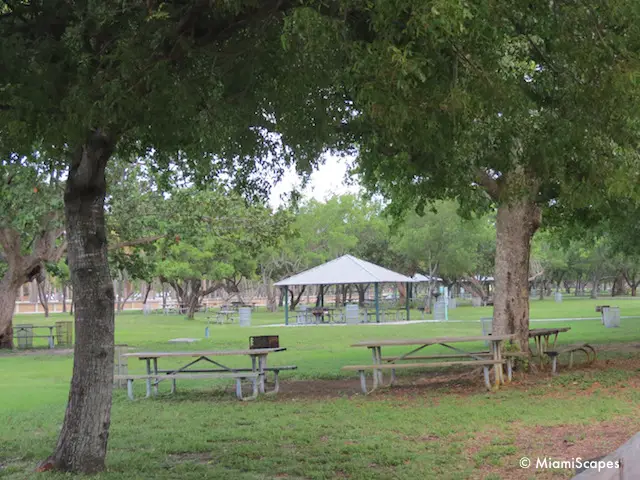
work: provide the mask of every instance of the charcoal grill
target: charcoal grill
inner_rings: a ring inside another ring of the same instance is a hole
[[[279,348],[279,335],[265,335],[263,336],[249,336],[249,349],[275,348]]]

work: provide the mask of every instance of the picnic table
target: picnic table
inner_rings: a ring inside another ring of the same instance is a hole
[[[395,369],[416,368],[428,368],[467,365],[474,366],[482,366],[484,373],[485,386],[491,390],[489,378],[489,368],[493,368],[496,389],[505,382],[504,374],[502,368],[505,361],[502,357],[502,342],[514,339],[515,335],[506,334],[504,335],[490,335],[451,337],[441,337],[417,339],[396,339],[361,341],[350,346],[355,347],[365,347],[371,349],[373,361],[371,365],[352,365],[343,367],[343,370],[357,370],[360,374],[362,389],[364,393],[370,393],[383,383],[383,370],[391,370],[391,385],[395,382]],[[485,352],[469,352],[453,346],[450,344],[467,342],[488,342],[491,351]],[[426,348],[433,345],[441,345],[455,353],[442,355],[415,355]],[[402,355],[382,357],[382,347],[406,347],[414,347]],[[367,390],[365,372],[367,370],[373,370],[373,388],[369,391]],[[405,361],[425,360],[427,359],[459,359],[454,361],[423,363],[425,362],[399,363]]]
[[[540,358],[540,365],[542,366],[546,352],[554,349],[556,344],[557,338],[560,333],[568,332],[571,328],[569,327],[562,327],[558,328],[547,328],[529,329],[529,338],[534,340],[535,345],[535,349],[531,354]],[[550,340],[551,342],[551,348],[550,345]]]
[[[168,352],[140,352],[123,354],[122,357],[138,358],[146,363],[146,375],[133,375],[121,376],[120,380],[127,380],[129,397],[133,399],[132,383],[137,379],[146,380],[146,397],[151,396],[153,386],[154,394],[158,394],[158,384],[162,381],[168,379],[172,380],[171,393],[176,392],[176,379],[185,379],[232,378],[236,380],[236,395],[239,399],[243,398],[240,380],[250,380],[253,385],[253,393],[248,399],[255,399],[259,393],[278,393],[279,389],[279,371],[296,369],[296,366],[279,366],[267,368],[267,356],[272,353],[285,351],[286,347],[257,349]],[[234,368],[224,365],[220,359],[214,361],[214,357],[228,357],[230,356],[248,356],[251,360],[251,368]],[[181,367],[158,369],[158,359],[185,358],[193,359]],[[265,392],[265,379],[267,372],[274,372],[274,390],[270,392]],[[200,362],[210,364],[218,368],[191,368]]]
[[[334,318],[334,313],[335,309],[330,307],[320,307],[318,308],[314,308],[310,311],[315,318],[316,323],[320,322],[321,323],[325,323],[325,317],[328,318],[328,323],[332,322]]]
[[[18,324],[14,326],[14,335],[19,339],[22,337],[33,339],[31,338],[46,338],[48,341],[48,345],[49,349],[53,349],[55,346],[55,335],[53,331],[56,327],[56,325],[44,325]],[[40,335],[32,333],[34,329],[47,329],[49,330],[48,334],[42,334]]]
[[[238,314],[238,311],[233,309],[222,309],[216,312],[216,323],[224,323],[226,322],[233,323],[234,319],[234,316]]]

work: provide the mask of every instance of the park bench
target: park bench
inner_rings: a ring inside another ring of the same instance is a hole
[[[136,380],[155,380],[154,384],[156,385],[162,380],[169,379],[173,380],[171,393],[175,393],[175,380],[178,379],[200,380],[205,379],[220,379],[231,378],[236,380],[236,395],[239,400],[252,400],[258,397],[258,382],[259,372],[225,372],[203,373],[190,373],[162,374],[158,374],[144,375],[115,375],[113,380],[126,380],[128,397],[132,400],[134,399],[133,388],[133,382]],[[244,397],[242,391],[242,380],[252,380],[252,395],[248,397]],[[147,385],[147,398],[151,395],[149,384]]]
[[[360,376],[361,386],[364,393],[369,393],[375,390],[376,386],[370,391],[367,390],[366,383],[366,371],[369,370],[379,371],[384,370],[391,370],[391,383],[393,384],[395,380],[395,371],[398,369],[423,368],[439,368],[455,366],[481,366],[483,369],[485,385],[491,391],[491,383],[489,379],[489,368],[499,364],[501,365],[505,363],[505,360],[484,359],[482,360],[473,360],[461,361],[441,362],[419,363],[393,364],[389,363],[385,364],[363,365],[352,365],[343,367],[342,370],[349,371],[358,371]],[[378,382],[375,381],[375,372],[374,375],[374,384]],[[410,357],[413,359],[418,357]]]
[[[567,353],[569,354],[569,368],[573,367],[574,357],[575,353],[581,351],[586,355],[587,363],[592,363],[596,360],[597,354],[595,348],[586,343],[568,346],[563,348],[545,352],[545,354],[551,358],[552,362],[552,373],[557,374],[557,360],[560,355]]]

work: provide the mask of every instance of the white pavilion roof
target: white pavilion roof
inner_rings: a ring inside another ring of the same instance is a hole
[[[350,255],[345,255],[328,262],[277,282],[274,286],[317,285],[347,284],[387,283],[406,282],[414,282],[412,278],[392,271],[374,264],[357,258]]]

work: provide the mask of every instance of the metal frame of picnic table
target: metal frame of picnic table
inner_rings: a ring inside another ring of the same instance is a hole
[[[55,335],[52,330],[57,327],[54,325],[31,325],[29,324],[25,325],[17,324],[13,327],[14,329],[14,336],[18,337],[17,336],[17,332],[22,330],[23,331],[32,330],[32,338],[47,338],[48,342],[48,349],[55,349]],[[42,328],[40,329],[49,328],[49,335],[33,335],[33,329],[37,328]]]
[[[366,347],[372,350],[373,365],[383,365],[381,350],[383,346],[402,346],[419,345],[418,347],[393,360],[386,361],[386,364],[392,364],[402,360],[412,360],[411,356],[429,346],[434,345],[441,345],[464,356],[477,360],[485,360],[486,356],[475,354],[449,345],[450,343],[479,342],[485,341],[489,343],[493,360],[502,361],[501,345],[503,341],[515,339],[515,335],[509,334],[502,335],[469,336],[461,337],[439,337],[423,339],[400,339],[363,341],[350,345],[353,347]],[[505,383],[504,372],[501,364],[495,364],[493,368],[496,388]],[[373,391],[380,385],[384,385],[382,370],[373,369]],[[390,385],[395,382],[395,370],[392,368]]]
[[[158,385],[162,380],[162,374],[172,375],[179,373],[191,373],[238,372],[249,371],[249,369],[229,367],[207,357],[224,356],[236,356],[247,355],[251,357],[252,365],[250,371],[259,373],[259,393],[265,394],[265,380],[268,354],[285,351],[284,347],[277,348],[253,349],[244,350],[177,352],[139,352],[122,354],[122,357],[133,357],[146,362],[146,375],[158,375],[154,381],[150,378],[146,379],[146,397],[151,396],[151,387],[154,386],[154,394],[158,395]],[[163,370],[158,370],[158,358],[171,358],[173,357],[196,357],[196,359],[177,369]],[[219,369],[203,369],[193,370],[188,368],[202,361],[206,361],[219,367]],[[176,379],[173,378],[171,392],[174,393],[176,389]],[[153,370],[151,367],[153,361]]]

